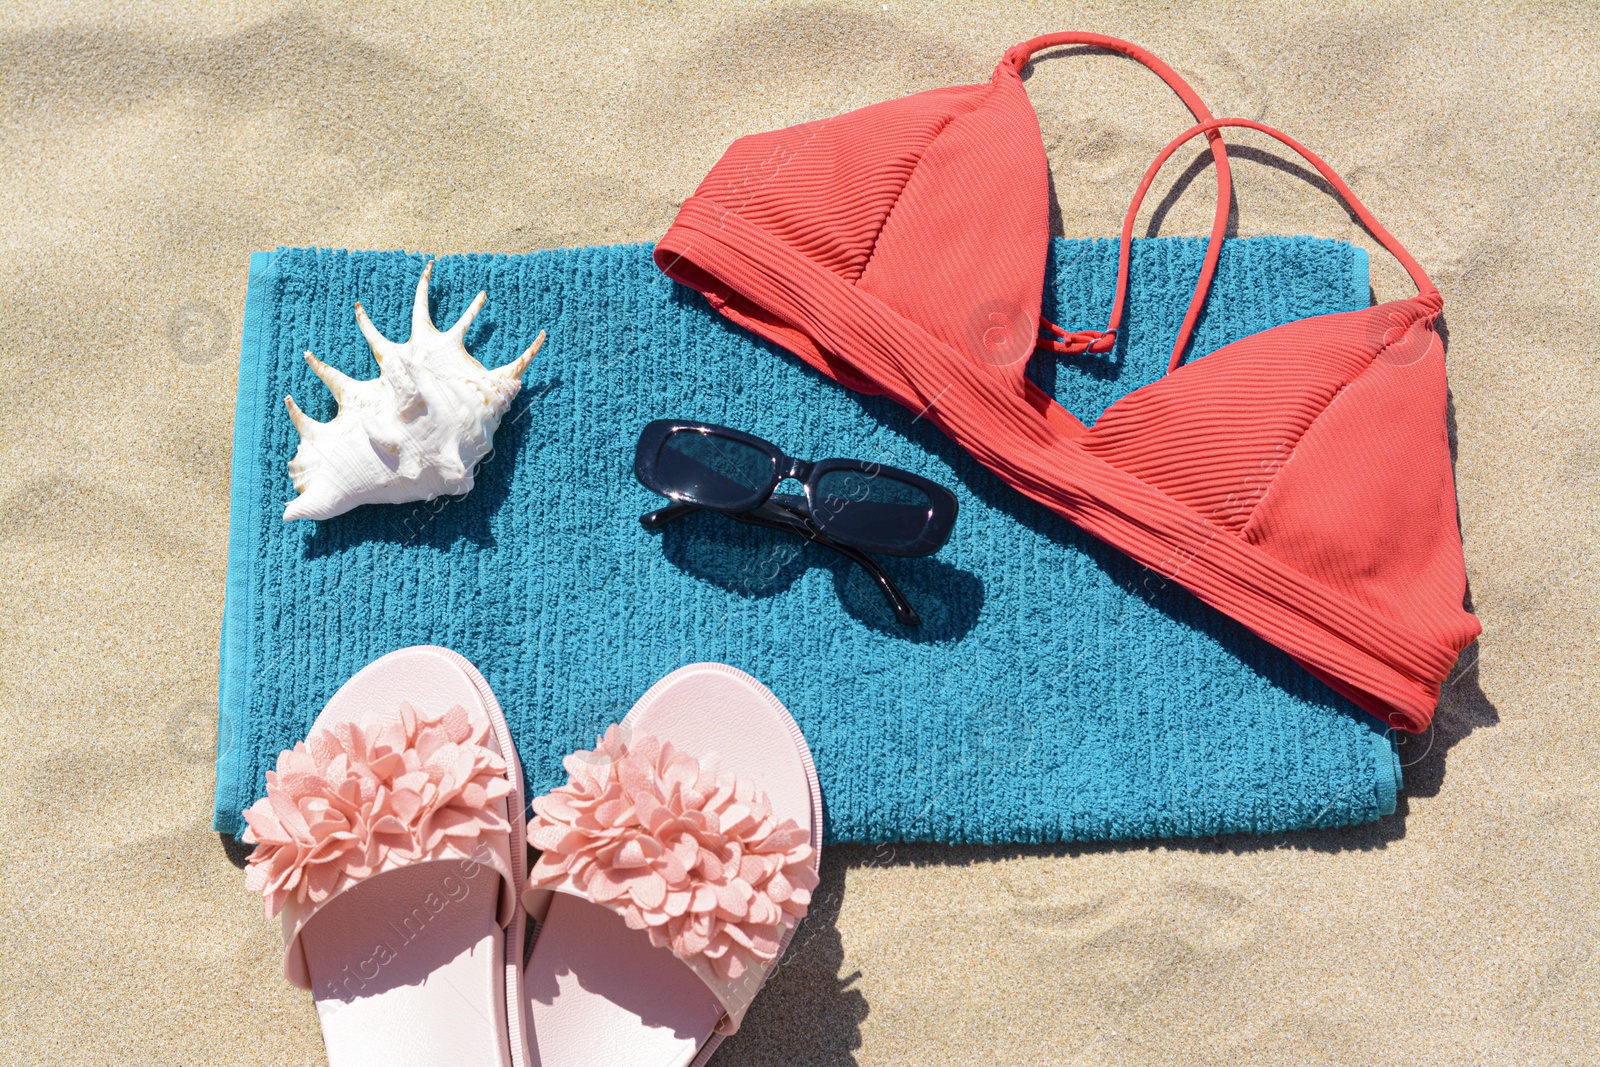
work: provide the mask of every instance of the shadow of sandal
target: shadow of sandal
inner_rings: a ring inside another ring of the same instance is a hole
[[[820,872],[821,882],[813,892],[813,902],[789,947],[746,1016],[739,1032],[721,1045],[710,1061],[711,1067],[740,1067],[771,1064],[777,1067],[844,1067],[857,1063],[854,1053],[861,1047],[861,1026],[871,1011],[865,996],[856,986],[861,973],[840,974],[844,966],[844,948],[837,926],[849,864],[832,858],[825,847]]]

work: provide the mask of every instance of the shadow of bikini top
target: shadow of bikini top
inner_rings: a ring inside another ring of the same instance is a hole
[[[1058,33],[1035,38],[1007,51],[989,83],[931,90],[827,119],[738,139],[713,167],[654,250],[660,270],[703,293],[717,310],[854,390],[887,395],[937,426],[1013,487],[1191,592],[1288,653],[1330,687],[1394,727],[1415,732],[1427,728],[1447,675],[1481,627],[1463,607],[1465,577],[1447,429],[1444,352],[1434,328],[1443,300],[1423,270],[1322,160],[1281,132],[1245,119],[1215,119],[1172,68],[1134,44],[1090,33]],[[1107,329],[1069,333],[1039,317],[1048,242],[1048,170],[1040,130],[1020,75],[1034,52],[1064,44],[1115,50],[1148,66],[1175,90],[1199,122],[1164,148],[1145,175],[1123,224],[1116,296]],[[1405,267],[1421,291],[1410,299],[1287,323],[1232,343],[1189,365],[1181,363],[1220,253],[1231,193],[1223,127],[1266,132],[1309,161]],[[1158,170],[1182,144],[1204,133],[1211,141],[1219,198],[1198,284],[1177,337],[1168,375],[1123,397],[1087,427],[1039,389],[1023,372],[1036,346],[1059,352],[1109,351],[1124,313],[1134,217]]]

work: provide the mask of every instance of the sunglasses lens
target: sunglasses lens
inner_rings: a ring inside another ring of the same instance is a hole
[[[679,430],[669,435],[663,442],[657,457],[655,489],[678,499],[711,508],[737,510],[750,507],[759,502],[773,485],[776,463],[774,457],[758,448],[731,438],[689,430]]]
[[[931,501],[923,489],[898,479],[881,470],[876,473],[850,470],[836,470],[823,473],[816,483],[816,503],[812,518],[829,534],[864,548],[891,552],[915,542],[928,529],[932,511]]]

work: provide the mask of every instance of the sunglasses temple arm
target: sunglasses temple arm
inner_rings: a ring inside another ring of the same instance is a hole
[[[871,557],[857,549],[834,540],[828,536],[812,533],[808,536],[817,543],[832,549],[861,567],[875,582],[885,597],[897,619],[903,624],[909,626],[920,626],[920,617],[894,582]]]
[[[657,529],[685,517],[698,509],[698,505],[682,502],[676,502],[670,505],[650,512],[640,517],[640,524],[648,529]]]
[[[771,502],[753,512],[727,513],[728,517],[740,522],[781,530],[806,539],[836,552],[858,565],[872,578],[888,602],[898,621],[907,626],[920,626],[920,617],[893,581],[870,556],[860,550],[836,540],[818,529],[803,515],[784,505]]]
[[[873,580],[885,597],[897,619],[906,626],[920,626],[920,616],[888,575],[864,552],[839,542],[815,529],[797,517],[788,521],[779,521],[752,514],[729,513],[729,517],[743,522],[772,527],[803,537],[833,550],[861,567]],[[697,510],[698,506],[690,503],[677,502],[639,517],[641,525],[649,529],[657,529],[680,519]]]

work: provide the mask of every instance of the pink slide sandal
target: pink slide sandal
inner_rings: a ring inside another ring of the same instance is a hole
[[[482,676],[459,654],[439,647],[419,646],[392,652],[361,670],[336,692],[301,743],[282,753],[268,778],[268,795],[248,809],[245,841],[255,843],[245,884],[265,897],[267,913],[283,920],[285,977],[314,995],[330,1067],[458,1067],[463,1064],[525,1067],[520,969],[524,923],[517,902],[525,867],[521,772],[502,711]]]
[[[593,751],[578,751],[563,760],[570,782],[535,801],[528,842],[541,851],[522,901],[540,925],[524,975],[533,1063],[548,1067],[678,1067],[704,1063],[725,1035],[733,1033],[806,912],[817,877],[822,829],[821,794],[811,756],[798,726],[780,702],[754,678],[725,664],[699,663],[672,672],[653,686],[618,725],[610,726]]]

